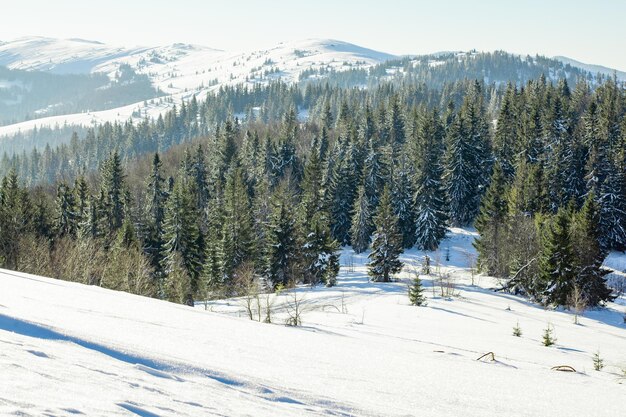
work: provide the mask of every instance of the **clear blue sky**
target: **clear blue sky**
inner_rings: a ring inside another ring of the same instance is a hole
[[[582,61],[626,70],[626,0],[473,0],[428,0],[267,0],[263,1],[245,0],[224,1],[214,0],[3,0],[0,15],[0,41],[30,35],[85,38],[123,45],[151,45],[178,42],[196,43],[229,50],[253,49],[272,45],[280,41],[313,37],[338,39],[395,54],[416,54],[447,50],[488,50],[502,49],[517,53],[564,55]]]

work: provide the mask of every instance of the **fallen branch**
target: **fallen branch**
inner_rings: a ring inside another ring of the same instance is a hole
[[[577,372],[572,366],[566,365],[558,365],[560,366],[555,366],[551,368],[552,370],[564,372],[571,372],[575,373]]]
[[[479,361],[486,357],[491,356],[491,361],[495,361],[495,354],[493,352],[489,352],[484,354],[475,360]]]

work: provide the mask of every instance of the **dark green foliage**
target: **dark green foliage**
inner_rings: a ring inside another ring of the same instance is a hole
[[[251,214],[251,207],[248,199],[247,190],[243,178],[241,167],[235,166],[228,173],[224,191],[223,206],[222,228],[223,244],[222,248],[223,252],[224,272],[226,279],[232,278],[234,271],[245,262],[253,259],[254,253],[254,235]]]
[[[423,294],[424,290],[422,286],[422,282],[417,273],[415,277],[412,282],[409,288],[409,292],[408,294],[411,305],[418,306],[426,306],[426,298]]]
[[[318,283],[323,283],[328,287],[334,286],[336,282],[336,278],[339,271],[339,245],[331,236],[328,224],[327,215],[323,212],[317,212],[310,220],[304,230],[304,238],[302,246],[302,260],[304,269],[306,276],[305,282],[314,285]]]
[[[56,210],[56,218],[55,225],[57,233],[60,237],[68,236],[71,237],[75,237],[77,233],[80,217],[76,205],[74,192],[67,184],[62,183],[57,187]]]
[[[442,184],[442,168],[440,162],[443,132],[437,113],[422,115],[417,132],[416,145],[417,149],[416,166],[418,173],[416,180],[417,190],[414,203],[415,211],[415,244],[418,249],[427,250],[436,250],[446,233],[448,219],[445,208],[446,208],[445,191]]]
[[[287,286],[298,278],[295,275],[298,258],[300,252],[297,241],[296,220],[292,209],[293,205],[293,195],[286,184],[281,184],[272,197],[271,203],[272,209],[268,227],[268,246],[265,265],[266,265],[265,275],[270,286],[274,288],[278,285]]]
[[[505,277],[509,274],[508,265],[508,261],[506,258],[506,228],[505,223],[507,219],[508,207],[506,197],[506,182],[505,174],[499,162],[494,165],[494,171],[491,179],[491,183],[482,201],[480,212],[475,222],[475,227],[481,236],[473,243],[478,252],[478,268],[490,275],[498,277]]]
[[[379,206],[374,219],[374,223],[376,228],[372,244],[372,252],[369,254],[368,273],[372,281],[379,282],[390,282],[393,274],[400,272],[403,267],[403,263],[399,259],[399,255],[403,253],[402,244],[402,237],[398,229],[397,222],[397,218],[393,212],[391,205],[391,198],[389,188],[385,187],[381,196]]]
[[[109,159],[104,162],[102,169],[102,184],[101,189],[104,196],[102,209],[107,220],[109,231],[114,232],[122,226],[125,216],[124,198],[125,188],[125,176],[122,169],[120,156],[116,150],[111,155]]]
[[[602,302],[612,300],[611,291],[606,285],[605,277],[610,271],[601,267],[607,253],[601,247],[600,209],[592,192],[587,198],[581,210],[574,215],[572,227],[572,236],[574,256],[574,263],[576,270],[575,284],[578,288],[583,302],[588,306],[595,306]]]
[[[556,341],[553,334],[554,330],[553,326],[549,324],[548,325],[544,331],[542,338],[542,342],[544,346],[548,347],[554,345]]]
[[[361,253],[368,249],[370,245],[371,236],[373,231],[372,216],[370,210],[369,202],[365,193],[364,187],[360,186],[358,191],[352,218],[352,222],[350,232],[352,248],[357,253]]]
[[[543,294],[542,301],[546,304],[566,305],[573,288],[576,276],[573,247],[571,237],[571,223],[572,211],[570,207],[560,208],[552,220],[547,222],[543,238],[542,249],[539,262],[541,280],[543,288]]]
[[[198,280],[202,257],[201,249],[198,244],[199,229],[196,220],[197,215],[193,195],[191,191],[190,179],[181,172],[178,177],[166,206],[164,227],[165,233],[165,250],[167,262],[166,272],[168,275],[174,272],[179,275],[184,272],[189,279],[189,285],[184,296],[184,302],[191,305],[198,287]]]

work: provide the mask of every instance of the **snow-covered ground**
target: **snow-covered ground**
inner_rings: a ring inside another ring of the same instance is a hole
[[[626,385],[619,375],[626,366],[626,328],[623,322],[623,308],[613,303],[606,308],[586,312],[577,326],[570,312],[545,310],[518,297],[490,291],[498,283],[485,276],[473,276],[469,267],[475,257],[471,245],[476,233],[454,228],[438,253],[433,253],[433,276],[424,277],[429,304],[425,307],[408,306],[405,283],[369,283],[366,277],[365,257],[344,249],[338,286],[331,288],[299,288],[296,295],[302,302],[302,328],[282,325],[294,296],[290,291],[274,297],[274,325],[248,320],[241,300],[219,301],[193,308],[82,285],[6,271],[0,272],[0,415],[128,415],[295,416],[316,415],[339,416],[623,416],[626,403]],[[407,266],[399,278],[409,280],[413,266],[421,263],[423,253],[411,251],[404,255]],[[450,296],[441,297],[440,287],[430,288],[437,274],[450,275]],[[556,346],[544,348],[540,338],[548,323],[555,327]],[[592,355],[599,351],[607,366],[600,372],[593,370]],[[551,371],[552,366],[571,365],[577,373]],[[512,327],[518,322],[523,333],[521,338],[512,336]],[[488,351],[495,353],[495,361],[476,359]]]
[[[13,69],[40,70],[61,73],[104,73],[113,78],[121,65],[127,64],[139,73],[146,74],[154,85],[174,101],[156,100],[146,106],[143,101],[126,106],[109,110],[47,117],[0,127],[0,137],[29,131],[36,127],[52,127],[73,124],[85,126],[108,121],[124,121],[134,117],[156,117],[173,106],[196,95],[201,98],[223,86],[265,84],[273,80],[281,79],[286,82],[296,82],[303,70],[324,68],[340,71],[355,68],[366,68],[397,57],[393,55],[372,50],[348,43],[330,39],[312,39],[284,42],[265,50],[228,52],[204,46],[176,43],[171,45],[155,47],[117,47],[79,39],[59,39],[36,37],[28,37],[0,44],[0,64]]]

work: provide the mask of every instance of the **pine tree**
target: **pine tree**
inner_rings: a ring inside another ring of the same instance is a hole
[[[326,197],[326,206],[329,213],[331,222],[330,226],[333,237],[336,240],[342,245],[346,245],[350,244],[351,214],[354,206],[355,188],[351,181],[354,174],[347,160],[341,159],[333,168],[328,186],[328,191]]]
[[[224,290],[225,279],[224,268],[224,252],[223,248],[224,244],[222,222],[223,224],[223,217],[221,203],[220,199],[214,199],[209,204],[207,227],[207,237],[205,246],[204,261],[201,278],[203,291],[201,292],[207,297],[214,297],[219,294]]]
[[[415,231],[415,243],[417,248],[423,250],[436,250],[446,233],[448,220],[445,210],[445,192],[441,181],[442,171],[440,160],[443,130],[436,112],[431,115],[424,115],[419,125],[417,133],[418,154],[417,161],[418,174],[416,180],[417,190],[414,203],[416,216]]]
[[[598,198],[600,209],[600,229],[602,232],[600,238],[600,243],[603,249],[626,250],[626,151],[622,150],[617,156],[615,162],[611,164],[611,169],[606,179],[600,187]]]
[[[423,293],[424,291],[421,280],[417,274],[416,274],[410,287],[409,288],[409,298],[411,305],[418,306],[426,306],[426,298]]]
[[[331,236],[327,216],[324,212],[318,212],[312,217],[302,245],[302,258],[304,270],[307,277],[307,282],[313,285],[322,282],[328,287],[334,286],[336,282],[336,278],[339,271],[339,245]]]
[[[393,213],[389,188],[385,185],[374,220],[376,230],[373,238],[372,247],[372,252],[369,254],[368,273],[373,281],[391,282],[391,275],[401,271],[403,264],[399,259],[399,255],[403,253],[401,236],[398,230],[396,217]]]
[[[540,258],[540,276],[543,283],[543,300],[544,304],[566,305],[567,303],[575,282],[575,269],[574,256],[571,238],[571,207],[565,207],[558,210],[555,216],[548,222],[543,241],[542,250]]]
[[[164,227],[166,204],[168,193],[165,184],[165,180],[161,175],[162,165],[159,154],[155,153],[152,162],[151,172],[147,180],[147,207],[146,214],[147,220],[145,241],[145,250],[149,257],[157,281],[161,282],[165,274],[165,232]]]
[[[79,218],[76,205],[74,192],[66,183],[60,183],[57,188],[56,207],[56,224],[57,234],[61,237],[69,236],[70,237],[76,237],[79,223]]]
[[[121,163],[120,157],[116,149],[111,155],[109,159],[103,164],[102,175],[102,184],[101,188],[104,196],[104,210],[105,216],[108,222],[108,228],[110,232],[115,232],[122,226],[125,216],[124,200],[125,186],[125,177]]]
[[[394,213],[398,218],[398,225],[402,238],[404,248],[411,248],[415,243],[415,208],[414,204],[415,192],[413,181],[413,172],[408,161],[408,157],[404,151],[397,151],[402,153],[398,156],[398,162],[394,167],[392,174],[392,190],[391,190]]]
[[[32,226],[32,204],[26,190],[20,187],[16,172],[12,169],[3,179],[0,188],[0,261],[5,268],[15,270],[19,268],[18,260],[19,256],[19,241],[18,237],[23,236]]]
[[[352,223],[350,231],[351,241],[353,250],[357,253],[361,253],[368,249],[370,245],[371,237],[373,230],[372,220],[368,200],[363,186],[360,186],[358,191],[352,218]]]
[[[291,193],[285,184],[281,184],[272,197],[272,211],[269,224],[268,245],[265,274],[270,285],[274,288],[278,285],[286,286],[296,279],[294,275],[295,269],[298,261],[299,249],[297,242],[296,221],[293,214],[292,206],[293,202]]]
[[[544,331],[542,339],[543,345],[547,347],[551,346],[555,344],[556,340],[553,335],[554,330],[552,326],[549,324],[548,325]]]
[[[254,235],[250,203],[248,199],[247,190],[243,178],[243,173],[241,167],[233,166],[227,175],[226,185],[224,190],[223,219],[223,224],[222,233],[223,237],[224,271],[225,275],[228,279],[232,278],[234,271],[245,262],[252,259],[254,254]]]
[[[165,251],[168,263],[167,275],[172,273],[172,268],[177,268],[181,264],[190,280],[189,292],[184,296],[184,302],[189,305],[193,305],[193,298],[198,288],[198,279],[202,255],[198,246],[198,239],[199,233],[198,226],[196,221],[197,217],[193,195],[189,184],[190,180],[181,171],[166,205],[164,228],[165,232]]]
[[[509,83],[502,102],[499,113],[494,138],[494,155],[497,162],[499,162],[501,169],[507,181],[513,178],[515,171],[515,152],[518,145],[518,129],[519,129],[517,117],[518,112],[516,111],[515,102],[517,91],[513,84]]]
[[[595,306],[602,302],[612,300],[611,291],[606,285],[605,277],[610,271],[601,267],[608,252],[602,249],[600,242],[601,235],[600,222],[600,209],[592,192],[587,198],[580,212],[575,214],[572,226],[572,236],[575,265],[576,284],[583,302],[588,306]]]
[[[319,156],[319,151],[315,143],[312,148],[308,159],[305,165],[303,179],[301,183],[302,193],[299,216],[299,221],[302,225],[310,220],[314,214],[323,208],[324,197],[323,180],[323,163]]]
[[[457,116],[448,131],[446,141],[445,165],[444,180],[446,192],[449,203],[449,211],[450,219],[453,225],[462,226],[469,224],[473,220],[477,207],[478,183],[475,175],[476,153],[472,145],[468,140],[465,126],[462,118]]]
[[[494,165],[494,171],[491,179],[491,183],[482,201],[480,212],[475,222],[475,226],[480,236],[473,244],[478,252],[478,267],[489,275],[497,277],[506,277],[509,272],[508,267],[506,245],[506,233],[505,224],[508,212],[506,193],[505,173],[503,171],[499,162]]]
[[[599,371],[601,371],[604,367],[604,363],[603,359],[601,359],[599,351],[598,351],[594,353],[593,358],[594,370]]]

